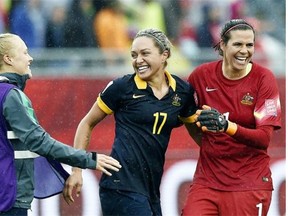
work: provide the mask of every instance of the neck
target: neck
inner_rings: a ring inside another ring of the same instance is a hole
[[[233,80],[237,80],[242,78],[248,75],[251,70],[252,66],[251,62],[250,64],[249,62],[245,69],[240,71],[230,70],[226,67],[224,66],[226,65],[222,64],[222,72],[225,78],[226,77],[228,79]]]
[[[151,88],[156,98],[160,99],[166,95],[168,93],[169,87],[168,79],[167,78],[165,74],[164,77],[159,77],[150,82],[148,82],[148,84]]]

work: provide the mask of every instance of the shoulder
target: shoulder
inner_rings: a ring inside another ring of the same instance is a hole
[[[266,74],[272,74],[273,76],[273,72],[269,69],[265,67],[260,65],[261,64],[255,63],[253,61],[252,66],[252,70],[258,71],[259,73]]]
[[[216,71],[220,69],[219,68],[221,69],[222,64],[222,60],[217,60],[219,61],[216,61],[204,63],[196,67],[191,73],[188,78],[189,83],[192,79],[202,79],[204,77],[210,76],[214,74],[216,75]]]
[[[29,99],[20,89],[16,88],[12,88],[7,94],[3,102],[3,111],[7,114],[5,115],[10,115],[10,114],[14,116],[17,114],[17,116],[20,116],[27,111],[24,110],[31,108],[32,108],[32,105]]]
[[[121,92],[125,91],[125,89],[129,88],[130,85],[134,82],[133,79],[133,74],[129,74],[118,78],[116,78],[110,81],[106,86],[101,93],[102,94],[106,93],[110,94],[117,94]]]
[[[22,104],[24,100],[25,101],[31,102],[30,101],[24,92],[19,89],[14,87],[15,88],[11,88],[7,95],[6,100],[7,101],[13,102],[13,103],[17,102],[18,104],[18,102]]]
[[[178,76],[173,74],[171,74],[171,76],[176,82],[177,85],[178,83],[181,84],[186,83],[186,81]]]
[[[126,74],[128,75],[124,75],[121,77],[116,78],[111,81],[114,83],[121,84],[125,83],[129,83],[132,79],[133,81],[133,76],[134,78],[133,74]]]
[[[1,82],[0,85],[0,89],[1,95],[3,94],[7,94],[7,93],[11,95],[19,95],[19,92],[17,91],[21,91],[18,87],[13,84],[5,82]],[[10,91],[13,90],[15,91]]]
[[[6,82],[0,82],[0,85],[1,93],[4,91],[8,91],[14,88],[18,88],[14,85]]]
[[[193,74],[197,73],[199,75],[200,73],[204,74],[206,73],[210,73],[211,71],[215,71],[216,69],[220,67],[221,69],[222,61],[223,60],[218,60],[220,61],[216,61],[204,63],[198,66],[193,70],[191,74]]]
[[[19,94],[15,91],[10,91],[15,88],[15,86],[11,84],[7,83],[0,83],[0,94],[1,108],[3,102],[4,106],[9,103],[15,103],[15,100],[18,105],[20,101],[20,99]],[[10,101],[12,102],[9,102]]]
[[[261,79],[272,79],[272,80],[276,79],[274,74],[271,70],[256,63],[253,63],[252,70],[252,75],[257,77]]]
[[[109,82],[110,86],[112,84],[114,85],[123,86],[123,84],[127,84],[131,82],[132,80],[133,82],[133,78],[132,76],[134,75],[130,74],[127,74],[129,75],[125,75],[121,77],[119,77],[114,79]]]
[[[176,83],[176,87],[180,87],[179,86],[183,88],[190,88],[190,84],[185,80],[184,79],[179,77],[180,76],[175,75],[171,75],[174,79]]]
[[[171,76],[175,79],[176,85],[176,92],[182,94],[189,95],[193,95],[195,91],[193,86],[187,81],[175,75],[173,75]]]
[[[202,71],[202,72],[214,70],[220,65],[222,65],[222,60],[217,60],[219,61],[216,61],[204,63],[196,67],[194,71]]]

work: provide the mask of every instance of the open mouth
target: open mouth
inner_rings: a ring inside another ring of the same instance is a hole
[[[148,70],[146,69],[149,69],[149,66],[139,66],[141,67],[137,67],[138,72],[141,73],[143,73]]]
[[[238,61],[237,62],[241,64],[245,64],[248,58],[246,57],[236,57],[234,58]]]

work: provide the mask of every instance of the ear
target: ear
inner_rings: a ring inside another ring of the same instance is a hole
[[[169,52],[166,50],[165,50],[162,55],[162,61],[163,63],[167,60],[169,56]]]
[[[221,50],[223,50],[225,45],[223,41],[224,40],[221,40],[219,45]]]
[[[3,60],[6,64],[11,65],[12,65],[12,60],[6,53],[3,57]]]

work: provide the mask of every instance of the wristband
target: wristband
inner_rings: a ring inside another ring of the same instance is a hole
[[[226,132],[228,135],[232,136],[236,133],[237,129],[237,124],[232,122],[228,121],[228,126]]]
[[[92,152],[92,159],[96,161],[97,163],[97,152]]]

